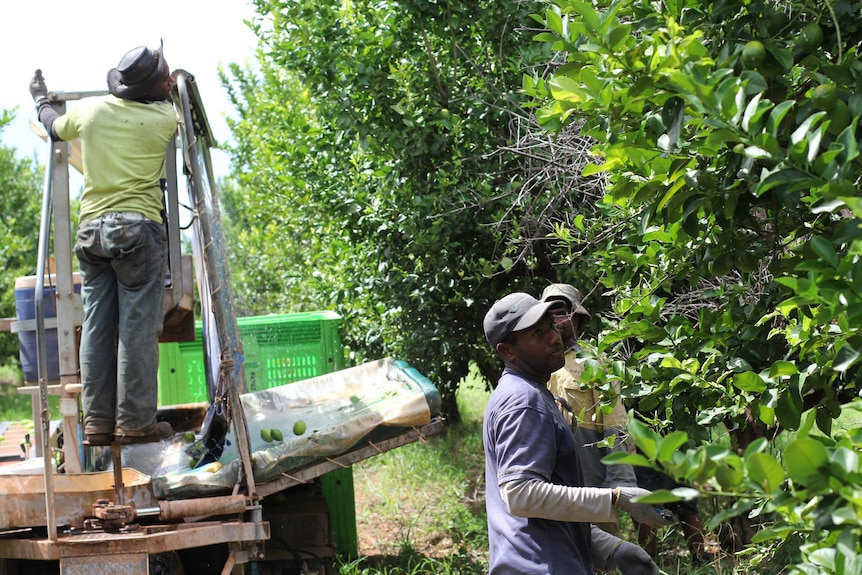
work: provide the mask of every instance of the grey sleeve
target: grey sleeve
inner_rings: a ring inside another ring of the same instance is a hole
[[[561,521],[582,522],[607,522],[616,521],[616,514],[612,506],[612,492],[608,489],[589,487],[572,487],[554,484],[538,479],[523,479],[507,482],[500,486],[500,493],[504,504],[513,516],[539,518]]]

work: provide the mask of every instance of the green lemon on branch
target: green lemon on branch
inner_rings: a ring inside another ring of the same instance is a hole
[[[838,92],[836,88],[833,84],[826,83],[818,86],[812,91],[811,100],[813,105],[820,110],[827,111],[831,110],[835,106],[838,99]]]
[[[811,22],[802,31],[795,44],[797,51],[802,55],[807,55],[819,48],[823,41],[823,33],[822,29],[817,22]]]
[[[746,43],[743,48],[741,54],[743,65],[749,69],[753,69],[759,66],[764,60],[766,56],[766,50],[764,46],[760,41],[753,40]]]
[[[833,107],[828,113],[827,117],[830,122],[826,132],[836,136],[842,132],[849,126],[852,118],[851,112],[847,104],[843,100],[838,99]]]

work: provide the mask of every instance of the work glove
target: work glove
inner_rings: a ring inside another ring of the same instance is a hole
[[[34,102],[47,97],[48,92],[41,69],[36,69],[34,76],[31,80],[29,86],[29,90]]]
[[[651,504],[635,503],[630,500],[636,497],[650,495],[651,491],[636,487],[618,487],[613,490],[614,498],[614,505],[626,511],[632,518],[636,522],[645,524],[651,527],[656,528],[667,526],[675,523],[675,519],[673,515],[665,510],[661,510],[655,507]]]
[[[637,545],[625,541],[621,541],[613,552],[611,556],[610,560],[618,571],[624,575],[660,575],[660,568],[653,562],[649,554],[643,549]]]

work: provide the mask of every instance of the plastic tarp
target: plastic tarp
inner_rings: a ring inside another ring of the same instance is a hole
[[[430,381],[403,361],[383,359],[310,379],[243,395],[241,399],[246,416],[251,444],[254,478],[256,483],[264,483],[325,458],[340,455],[373,441],[382,441],[412,427],[424,426],[440,413],[440,394]],[[151,472],[154,495],[161,500],[213,495],[229,491],[235,485],[239,463],[236,452],[234,435],[230,432],[225,450],[218,463],[191,470],[187,444],[181,439],[154,445],[138,454],[145,459],[151,459],[153,449],[159,449],[161,463]],[[147,465],[132,453],[124,453],[124,464],[140,468]],[[273,429],[281,432],[282,440],[266,441]]]

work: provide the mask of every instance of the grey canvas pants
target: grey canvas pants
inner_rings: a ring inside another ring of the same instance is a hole
[[[146,219],[139,214],[128,212],[114,212],[80,223],[75,248],[81,273],[84,316],[80,347],[80,361],[85,433],[113,433],[115,429],[134,432],[147,429],[155,424],[158,392],[158,338],[162,331],[164,318],[163,303],[167,255],[167,236],[163,224]]]

